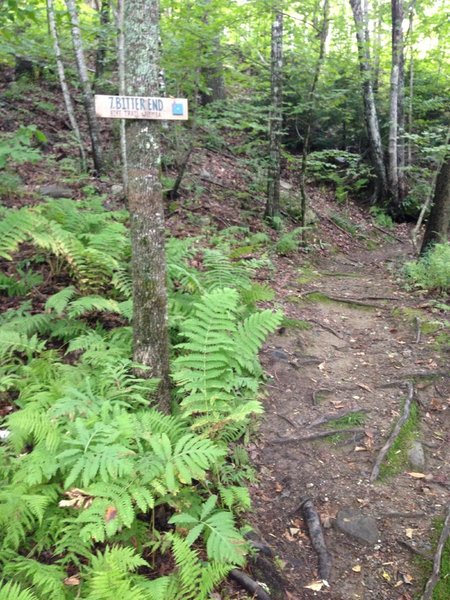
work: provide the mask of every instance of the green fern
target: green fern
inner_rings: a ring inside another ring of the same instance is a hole
[[[0,600],[40,600],[28,589],[24,589],[20,587],[17,583],[12,582],[2,583],[0,581]]]
[[[48,597],[54,600],[66,600],[65,587],[63,581],[67,576],[63,568],[57,565],[48,565],[29,558],[18,557],[6,564],[4,570],[4,575],[9,575],[14,577],[24,583],[32,586],[33,591],[37,591],[41,597]]]

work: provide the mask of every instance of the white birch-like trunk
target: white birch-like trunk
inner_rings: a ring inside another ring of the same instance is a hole
[[[79,148],[81,161],[82,170],[86,170],[87,165],[86,160],[86,155],[82,140],[80,131],[76,117],[74,108],[65,75],[65,70],[59,43],[58,35],[55,16],[53,0],[46,0],[47,4],[47,13],[49,30],[53,41],[53,45],[60,84],[70,124],[72,128]]]
[[[367,132],[371,157],[377,180],[377,192],[378,200],[382,202],[386,200],[388,196],[388,184],[386,170],[384,162],[383,150],[373,88],[373,82],[369,41],[369,35],[366,21],[364,17],[361,0],[350,0],[352,10],[356,27],[356,31],[359,65],[361,74],[365,122]]]
[[[83,98],[89,130],[95,171],[99,175],[102,171],[103,166],[102,153],[98,123],[96,117],[92,91],[85,59],[78,17],[75,0],[65,0],[71,22],[72,38],[77,66],[81,84]]]
[[[278,217],[280,212],[280,182],[281,170],[280,149],[282,130],[282,81],[283,59],[283,13],[278,7],[273,10],[274,21],[273,19],[271,38],[271,107],[269,121],[269,159],[267,193],[267,201],[266,205],[265,216],[271,218]]]

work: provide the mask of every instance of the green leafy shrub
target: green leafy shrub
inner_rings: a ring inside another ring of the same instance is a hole
[[[316,181],[335,184],[337,192],[337,201],[344,202],[347,196],[347,191],[351,191],[357,193],[368,187],[373,179],[373,174],[369,165],[364,162],[359,154],[338,150],[323,150],[312,152],[308,158],[308,171]]]
[[[276,252],[282,256],[288,256],[293,254],[297,251],[299,247],[301,234],[304,229],[299,227],[286,234],[282,235],[276,244],[275,247]]]
[[[437,244],[425,254],[425,255],[417,261],[406,263],[406,273],[409,280],[422,289],[433,290],[437,290],[443,292],[450,292],[450,244]]]
[[[369,210],[370,213],[373,217],[376,223],[381,227],[388,229],[394,228],[394,222],[390,216],[386,212],[386,211],[381,208],[376,206],[372,206]]]

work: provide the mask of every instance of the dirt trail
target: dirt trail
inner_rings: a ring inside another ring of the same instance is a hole
[[[351,255],[340,254],[324,258],[300,272],[292,268],[288,277],[280,272],[278,291],[288,317],[310,321],[310,330],[287,328],[272,337],[263,354],[263,363],[270,376],[267,384],[266,415],[259,433],[259,442],[250,446],[250,454],[259,474],[259,483],[252,488],[254,507],[253,524],[283,563],[290,598],[298,600],[322,595],[337,600],[409,599],[418,592],[422,583],[412,552],[403,543],[415,546],[422,552],[429,552],[433,519],[442,514],[449,499],[450,479],[450,380],[444,377],[424,378],[423,372],[449,372],[449,350],[437,349],[434,336],[422,334],[418,340],[416,324],[435,319],[423,302],[399,288],[395,280],[395,266],[404,259],[405,245],[393,243],[376,251],[360,250]],[[370,484],[369,478],[375,458],[400,414],[407,391],[403,384],[413,382],[419,414],[418,437],[425,449],[426,463],[421,470],[427,478],[416,478],[408,473],[420,471],[418,467],[402,465],[399,473]],[[317,579],[317,557],[313,551],[299,507],[301,500],[306,495],[312,499],[325,527],[326,542],[334,560],[329,589],[318,594],[304,587]],[[334,517],[343,509],[351,509],[373,518],[378,531],[376,542],[363,543],[337,529]],[[349,414],[340,426],[357,431],[310,441],[295,441],[300,438],[335,426],[333,420],[322,424],[318,421],[352,410],[362,412]],[[401,318],[403,307],[408,307],[409,322]],[[415,303],[419,322],[410,313]],[[353,299],[359,303],[341,302],[335,299]]]

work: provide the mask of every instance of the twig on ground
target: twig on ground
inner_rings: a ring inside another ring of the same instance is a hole
[[[301,294],[301,299],[317,293],[321,294],[329,300],[340,303],[379,309],[383,309],[387,307],[381,305],[364,302],[358,299],[354,299],[345,297],[341,297],[331,296],[327,294],[324,294],[318,290],[312,290]]]
[[[418,344],[420,343],[421,337],[421,329],[419,316],[415,318],[416,330],[416,338],[415,343]]]
[[[278,439],[268,441],[268,444],[272,444],[291,443],[312,441],[318,439],[338,434],[361,433],[365,431],[363,428],[350,428],[348,429],[331,429],[327,431],[322,431],[313,433],[307,436],[299,437],[285,437]]]
[[[440,568],[442,555],[445,544],[450,535],[450,504],[449,504],[443,528],[439,539],[434,557],[432,574],[427,583],[421,600],[431,600],[435,586],[439,580],[440,574]]]
[[[277,416],[288,423],[290,425],[295,428],[297,428],[297,426],[292,420],[285,416],[279,413],[273,413]]]
[[[332,560],[325,543],[325,541],[319,516],[312,502],[309,498],[306,498],[301,501],[300,507],[307,525],[312,545],[318,556],[319,564],[319,577],[324,581],[328,582],[330,578]]]
[[[242,587],[247,591],[252,594],[258,600],[271,600],[270,595],[255,581],[251,577],[245,573],[237,569],[233,569],[229,574],[230,578],[234,580]]]
[[[405,243],[405,241],[399,237],[392,233],[372,223],[372,226],[376,229],[388,236],[393,238],[401,243]]]
[[[318,321],[314,319],[307,319],[306,321],[309,323],[313,323],[317,325],[323,329],[331,333],[336,337],[339,339],[343,340],[344,338],[333,329],[329,326],[325,325]]]
[[[414,545],[406,541],[401,539],[397,539],[397,543],[402,546],[409,550],[411,552],[428,560],[429,560],[433,557],[429,553],[425,551],[415,547]]]
[[[368,409],[365,409],[356,407],[356,408],[340,410],[333,414],[330,414],[319,417],[308,425],[307,428],[317,427],[318,426],[326,423],[330,421],[339,419],[347,416],[351,414],[363,412],[368,412]]]
[[[373,467],[369,480],[372,482],[378,478],[382,462],[398,436],[401,429],[409,417],[412,403],[414,396],[414,388],[412,383],[408,382],[408,395],[404,406],[403,413],[397,422],[388,439],[380,451]]]

